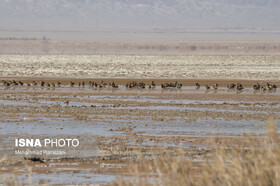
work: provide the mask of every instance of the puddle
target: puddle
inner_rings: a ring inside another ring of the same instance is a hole
[[[186,148],[197,147],[206,149],[207,147],[204,145],[197,143],[193,143],[187,142],[177,143],[173,141],[162,141],[158,142],[152,141],[144,141],[140,143],[136,143],[135,141],[131,141],[126,143],[128,145],[135,145],[146,146],[163,147],[177,147]]]
[[[196,121],[190,122],[185,121],[181,120],[177,121],[148,121],[150,120],[142,121],[136,121],[130,120],[126,126],[128,126],[133,129],[131,132],[139,132],[139,135],[152,136],[191,136],[195,137],[196,136],[203,137],[208,136],[214,134],[227,134],[231,135],[247,133],[264,134],[265,132],[264,128],[265,122],[260,121],[256,120],[251,120],[227,121],[223,119],[197,119]],[[280,133],[280,119],[279,121],[275,121],[279,131]],[[120,126],[119,122],[115,122],[115,127]]]
[[[202,111],[221,112],[233,113],[248,114],[267,114],[270,112],[266,111],[261,111],[245,110],[227,109],[208,108],[204,107],[199,107],[201,108],[195,107],[190,107],[182,105],[174,106],[156,106],[152,105],[154,106],[133,106],[119,107],[115,107],[111,109],[126,109],[145,110],[167,110],[186,111]],[[280,112],[274,112],[274,114],[279,114],[280,116]]]
[[[131,101],[143,103],[143,102],[158,103],[166,103],[171,104],[169,103],[178,104],[195,104],[193,105],[202,104],[215,104],[219,105],[228,104],[237,104],[245,107],[247,106],[243,104],[250,104],[249,106],[252,104],[258,103],[259,105],[258,106],[264,105],[272,103],[278,105],[279,105],[279,102],[271,101],[262,102],[256,101],[245,101],[247,102],[241,101],[233,101],[226,100],[222,101],[210,100],[211,101],[205,100],[201,100],[183,99],[179,99],[175,97],[157,96],[109,96],[105,95],[107,96],[89,96],[85,97],[79,96],[80,99],[84,99],[88,98],[94,100],[102,100],[111,101],[115,100],[122,101]]]
[[[195,94],[240,94],[244,95],[249,94],[260,94],[279,95],[280,91],[279,90],[273,91],[254,91],[252,87],[248,88],[246,88],[242,91],[230,90],[229,89],[225,87],[221,87],[220,86],[218,90],[208,90],[208,91],[203,87],[197,90],[195,86],[184,86],[180,89],[172,88],[167,88],[163,89],[159,86],[154,87],[156,88],[148,89],[149,88],[142,89],[134,88],[130,89],[125,87],[126,86],[120,85],[117,89],[110,87],[100,88],[90,87],[87,85],[84,87],[78,87],[77,85],[74,87],[70,87],[70,85],[66,85],[68,86],[54,87],[43,87],[43,88],[39,86],[31,87],[22,86],[15,87],[15,86],[7,88],[7,87],[2,86],[0,89],[3,93],[7,93],[10,91],[14,92],[15,91],[19,90],[22,92],[51,92],[51,93],[55,92],[60,93],[60,92],[69,93],[87,93],[98,92],[109,93],[113,92],[124,93],[132,92],[141,93],[143,92],[148,93],[148,92],[158,94],[167,93],[171,93],[176,95],[176,93]]]
[[[82,106],[87,107],[111,107],[114,105],[112,104],[96,103],[80,102],[74,102],[70,101],[67,105],[65,102],[59,101],[37,101],[41,104],[52,104],[59,105],[63,107],[67,106],[78,107],[84,107]]]
[[[34,173],[29,177],[28,175],[24,174],[17,176],[17,179],[19,183],[28,184],[38,184],[42,183],[51,184],[105,184],[110,182],[113,181],[116,176],[115,175],[103,174],[80,173],[70,173],[64,172],[62,173],[52,173],[48,174],[40,173]],[[7,178],[9,177],[13,178],[13,175],[5,173],[5,174],[0,175],[0,183],[3,183],[3,178]]]
[[[0,100],[0,105],[15,106],[24,106],[37,107],[41,105],[47,105],[49,104],[58,105],[62,107],[70,106],[71,107],[109,107],[115,109],[129,109],[134,108],[132,109],[147,110],[184,110],[205,111],[228,112],[232,112],[253,114],[257,114],[261,113],[264,114],[268,112],[262,111],[240,110],[223,109],[196,107],[190,107],[187,105],[196,105],[200,104],[209,105],[214,104],[218,105],[222,105],[226,104],[230,106],[229,104],[237,104],[241,108],[255,107],[266,108],[278,108],[279,106],[278,102],[258,102],[258,105],[249,105],[256,102],[248,102],[226,101],[214,101],[192,100],[178,100],[156,99],[140,98],[142,99],[136,98],[126,98],[118,97],[114,99],[106,97],[99,96],[98,98],[95,96],[90,96],[94,99],[99,99],[109,101],[117,100],[124,101],[133,101],[141,103],[152,103],[179,104],[174,106],[166,106],[162,105],[156,106],[158,105],[144,106],[131,106],[129,105],[117,107],[113,107],[115,104],[105,103],[98,103],[80,102],[76,102],[70,101],[68,104],[62,101],[57,101],[39,100],[38,103],[30,103],[21,101]],[[272,106],[268,104],[271,103],[276,104]],[[280,112],[276,112],[276,114],[280,114]]]
[[[18,121],[0,122],[0,135],[9,134],[14,134],[21,135],[25,134],[40,135],[46,135],[51,136],[64,134],[65,135],[86,135],[84,134],[96,136],[98,135],[103,136],[108,136],[117,135],[120,133],[112,133],[106,126],[103,122],[95,122],[95,123],[83,121],[74,121],[67,118],[60,118],[60,120],[52,120],[48,118],[41,117],[40,122],[36,121],[29,121],[23,122],[19,120]]]
[[[16,101],[4,100],[0,100],[0,105],[15,106],[30,106],[34,107],[35,106],[39,106],[38,104],[30,103],[22,101]]]

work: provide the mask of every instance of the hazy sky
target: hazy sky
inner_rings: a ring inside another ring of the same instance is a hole
[[[44,31],[53,30],[80,30],[84,31],[101,30],[106,29],[111,31],[118,30],[153,30],[158,28],[175,30],[180,29],[207,28],[234,28],[238,27],[247,28],[280,30],[280,0],[0,0],[0,30],[40,30]]]

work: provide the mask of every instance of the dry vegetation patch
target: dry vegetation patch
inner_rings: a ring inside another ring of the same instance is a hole
[[[131,166],[132,177],[117,178],[111,185],[195,185],[280,185],[280,146],[279,135],[275,124],[270,120],[266,125],[266,135],[244,135],[244,140],[237,143],[228,142],[218,146],[213,147],[212,152],[201,161],[193,161],[185,157],[187,153],[181,150],[175,153],[164,151],[152,160],[145,160],[143,155],[143,161]]]

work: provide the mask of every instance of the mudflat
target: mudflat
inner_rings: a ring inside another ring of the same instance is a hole
[[[175,78],[113,78],[107,77],[103,78],[75,77],[77,78],[7,76],[0,79],[12,83],[8,86],[1,82],[0,91],[0,129],[1,157],[1,168],[0,172],[2,180],[6,181],[15,175],[20,183],[35,183],[86,184],[93,183],[107,184],[119,176],[131,176],[130,167],[144,157],[143,165],[157,156],[161,156],[163,152],[176,154],[179,149],[185,151],[190,159],[195,162],[199,162],[212,154],[212,147],[226,143],[242,143],[243,133],[248,133],[261,137],[265,132],[263,127],[268,120],[273,120],[278,127],[280,123],[280,89],[266,90],[254,90],[253,85],[258,83],[265,88],[268,83],[280,86],[278,79],[265,80],[231,79],[197,79]],[[83,157],[70,158],[64,157],[51,158],[47,156],[43,158],[33,158],[13,155],[14,142],[15,138],[27,138],[31,136],[35,138],[57,138],[63,136],[77,138],[84,136],[88,139],[96,139],[94,143],[90,141],[83,141],[81,145],[90,152]],[[132,88],[125,87],[127,82],[145,82],[145,88],[136,87]],[[226,88],[231,83],[241,83],[245,89],[240,90]],[[184,85],[180,88],[169,87],[163,89],[160,84],[169,83],[176,83]],[[13,80],[17,82],[23,82],[23,86],[13,84]],[[91,86],[90,81],[102,86]],[[110,86],[113,82],[119,87],[117,88]],[[153,80],[156,86],[149,88]],[[214,90],[213,85],[218,83],[218,88]],[[210,85],[210,90],[205,89],[205,85]],[[41,87],[41,81],[46,83]],[[200,83],[199,89],[195,84]],[[155,176],[151,172],[151,177]]]

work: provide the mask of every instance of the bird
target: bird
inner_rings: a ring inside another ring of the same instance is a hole
[[[12,82],[16,87],[18,84],[14,79]]]
[[[194,84],[196,85],[196,89],[199,89],[200,88],[200,84],[198,83]]]
[[[9,87],[11,84],[10,82],[5,82],[5,86]]]
[[[93,81],[89,81],[89,86],[93,86],[92,87],[94,86],[94,82]]]
[[[118,84],[117,86],[113,81],[112,84],[113,89],[114,88],[118,88]]]
[[[234,89],[236,85],[233,83],[232,83],[226,87],[229,89]]]
[[[6,85],[7,82],[4,80],[2,80],[3,85]]]
[[[264,91],[268,90],[267,89],[266,87],[261,86],[261,90]]]
[[[261,87],[259,83],[258,83],[254,85],[253,86],[254,91],[255,90],[259,90]]]
[[[70,84],[71,88],[72,87],[76,84],[75,83],[71,81]]]
[[[240,90],[244,89],[242,84],[241,83],[237,83],[236,89],[240,91]]]
[[[182,86],[182,84],[178,84],[177,83],[176,88],[180,89]]]
[[[218,84],[216,82],[213,87],[216,91],[218,88]]]
[[[267,83],[266,89],[267,88],[269,90],[274,90],[272,89],[276,90],[277,88],[278,87],[274,84]]]

